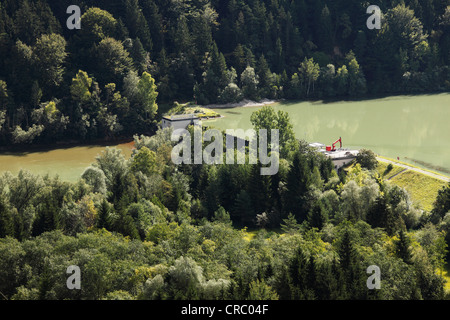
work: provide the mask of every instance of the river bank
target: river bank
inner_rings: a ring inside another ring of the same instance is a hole
[[[310,142],[318,142],[328,145],[342,137],[345,148],[356,149],[370,149],[376,153],[392,159],[400,158],[409,164],[427,169],[431,169],[438,172],[450,170],[450,128],[447,123],[450,116],[450,94],[437,94],[435,95],[395,96],[369,100],[328,102],[295,101],[282,101],[273,105],[275,112],[281,110],[288,113],[291,121],[296,138]],[[222,114],[223,118],[204,122],[221,130],[232,129],[249,129],[253,127],[250,119],[252,113],[259,108],[236,107],[225,109],[213,109]]]
[[[248,99],[244,100],[240,101],[242,102],[223,104],[214,104],[202,106],[201,107],[212,109],[226,109],[244,107],[244,108],[249,107],[262,107],[267,105],[271,105],[279,102],[281,101],[275,100],[264,99],[260,101],[246,100]]]
[[[406,170],[409,170],[417,172],[445,182],[450,182],[450,177],[441,173],[429,170],[430,169],[425,169],[411,165],[411,164],[406,163],[396,160],[388,158],[379,155],[378,154],[377,159],[379,162],[383,162],[388,164],[392,164],[400,167]],[[399,173],[398,174],[398,175],[402,173],[403,173],[403,171]]]
[[[6,154],[0,154],[0,174],[7,171],[16,174],[21,170],[25,170],[35,174],[43,176],[48,174],[51,177],[58,176],[62,181],[76,182],[81,176],[85,169],[96,161],[96,157],[106,150],[107,147],[114,147],[120,150],[126,159],[130,158],[133,152],[134,146],[134,141],[120,144],[88,145],[63,148],[54,148],[50,150],[28,151],[20,153],[10,152]]]
[[[446,175],[435,168],[450,170],[450,140],[450,128],[447,124],[450,112],[446,106],[450,105],[450,94],[393,97],[371,100],[349,102],[345,101],[330,103],[278,101],[273,100],[253,101],[242,101],[237,104],[209,105],[224,117],[204,121],[204,125],[210,125],[222,130],[229,129],[249,129],[253,127],[250,120],[251,114],[260,107],[273,104],[275,111],[282,110],[289,113],[296,137],[310,142],[320,142],[328,145],[339,137],[343,138],[345,147],[356,149],[366,148],[391,159],[400,158],[409,165],[427,169],[432,165],[433,171]],[[67,171],[72,170],[72,177],[78,176],[85,168],[95,161],[95,156],[107,147],[119,146],[131,155],[133,137],[119,137],[111,140],[83,141],[66,141],[49,145],[38,145],[34,144],[18,146],[14,145],[0,147],[0,171],[16,171],[20,168],[31,169],[35,168],[37,172],[61,173],[67,175]],[[423,168],[425,163],[428,168]]]
[[[450,180],[449,176],[446,176],[406,164],[400,161],[379,156],[377,157],[378,163],[377,171],[381,177],[391,183],[407,190],[415,206],[428,212],[429,212],[433,209],[435,200],[440,190],[447,185]],[[390,163],[392,165],[391,170],[387,171]]]
[[[117,145],[128,144],[134,144],[134,137],[119,137],[121,138],[108,139],[84,140],[85,141],[75,140],[69,140],[61,141],[50,144],[26,144],[16,145],[12,144],[7,146],[0,146],[0,155],[15,155],[23,154],[39,152],[46,152],[54,150],[74,148],[77,147],[105,147]]]

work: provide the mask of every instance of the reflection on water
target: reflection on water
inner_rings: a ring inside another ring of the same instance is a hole
[[[439,166],[436,166],[432,164],[421,161],[415,159],[405,158],[417,164],[425,167],[428,168],[445,173],[448,175],[450,174],[450,170]]]
[[[311,142],[320,142],[329,145],[342,136],[345,147],[358,148],[369,148],[381,155],[393,158],[399,157],[406,162],[436,170],[446,171],[450,170],[450,128],[448,124],[450,117],[450,94],[439,94],[435,95],[411,96],[401,96],[361,101],[351,101],[320,103],[315,102],[283,103],[273,105],[275,110],[283,110],[289,112],[296,137]],[[258,109],[257,107],[227,109],[227,117],[206,123],[222,129],[251,128],[250,117],[251,113]],[[233,111],[239,111],[239,115],[233,117]],[[215,110],[220,113],[221,109]]]

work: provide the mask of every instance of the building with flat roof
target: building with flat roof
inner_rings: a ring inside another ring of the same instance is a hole
[[[162,119],[161,125],[162,129],[168,128],[171,127],[175,130],[180,129],[186,129],[191,125],[196,126],[200,126],[201,124],[199,117],[193,114],[185,114],[187,115],[182,115],[164,116]]]
[[[338,170],[344,167],[354,161],[359,153],[359,150],[354,150],[342,148],[331,151],[327,150],[326,145],[319,143],[310,143],[309,146],[317,149],[318,151],[331,159],[336,170]]]

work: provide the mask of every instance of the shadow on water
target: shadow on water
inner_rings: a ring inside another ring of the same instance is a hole
[[[17,145],[4,146],[0,147],[0,156],[11,156],[24,157],[31,154],[44,153],[59,150],[63,151],[81,147],[89,149],[112,147],[120,145],[128,145],[132,148],[135,141],[130,139],[116,139],[118,140],[104,141],[96,141],[91,144],[88,142],[84,143],[78,142],[70,142],[60,143],[49,145],[39,145],[41,144],[24,146],[25,145]]]
[[[281,100],[277,102],[278,105],[287,106],[293,105],[301,103],[309,103],[313,105],[323,105],[336,103],[355,102],[361,102],[378,100],[382,99],[385,101],[393,101],[406,98],[423,97],[436,96],[434,95],[440,94],[444,95],[450,92],[444,92],[440,91],[435,93],[417,94],[409,94],[387,95],[367,95],[363,97],[352,97],[354,98],[344,97],[327,98],[317,99],[293,100]]]
[[[426,168],[431,169],[437,171],[444,172],[442,173],[450,174],[450,170],[447,169],[443,167],[434,165],[427,162],[421,161],[419,160],[406,157],[404,158],[407,159]]]
[[[241,115],[242,113],[241,112],[233,111],[228,111],[224,113],[229,114]]]

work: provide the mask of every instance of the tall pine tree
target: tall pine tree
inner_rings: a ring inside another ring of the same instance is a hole
[[[300,223],[304,221],[308,212],[306,198],[310,182],[310,173],[308,163],[305,155],[299,152],[296,152],[287,177],[287,183],[286,187],[287,189],[284,200],[286,213],[293,213],[296,218]]]

